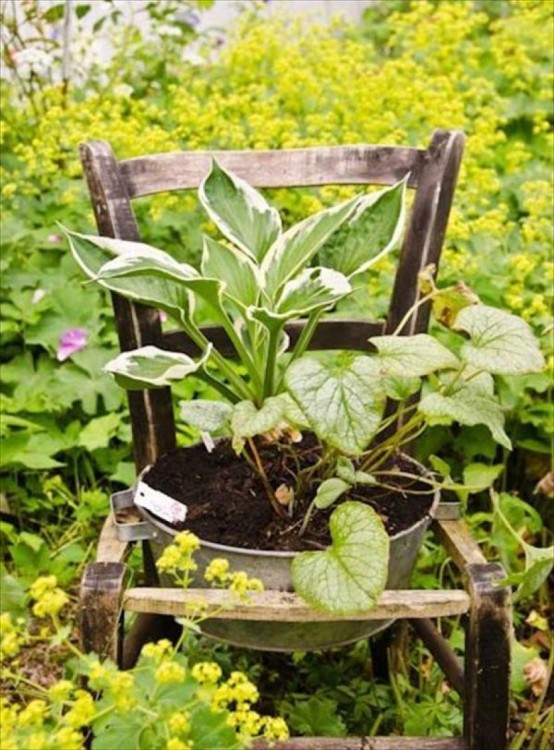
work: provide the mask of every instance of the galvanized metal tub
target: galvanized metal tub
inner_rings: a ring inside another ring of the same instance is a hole
[[[283,652],[318,650],[352,643],[377,633],[391,624],[394,620],[289,623],[279,622],[224,620],[211,619],[201,623],[201,630],[205,635],[236,646],[259,650]],[[198,568],[193,584],[198,587],[207,587],[203,575],[206,567],[215,558],[227,558],[232,570],[244,570],[249,576],[261,579],[266,589],[292,591],[291,562],[297,553],[293,552],[251,550],[218,544],[201,539],[201,547],[195,558]],[[386,589],[409,588],[410,579],[424,534],[432,519],[440,499],[440,492],[436,490],[429,510],[426,515],[410,527],[390,537],[390,551],[389,572]],[[140,512],[152,531],[149,535],[151,546],[156,560],[178,532],[141,507]],[[171,581],[164,579],[162,585],[171,585]]]

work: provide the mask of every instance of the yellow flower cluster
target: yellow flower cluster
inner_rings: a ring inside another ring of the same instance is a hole
[[[203,683],[207,682],[210,683],[216,683],[220,679],[222,674],[221,669],[215,662],[199,662],[192,667],[191,674],[198,682]]]
[[[252,737],[261,736],[269,742],[288,739],[289,734],[287,726],[283,719],[264,716],[252,709],[252,704],[258,700],[259,696],[257,688],[247,677],[244,673],[236,671],[231,673],[229,679],[215,690],[212,699],[212,710],[217,711],[225,710],[229,712],[227,723],[237,731],[239,738],[245,741]]]
[[[33,700],[24,707],[16,703],[9,703],[3,696],[0,700],[0,726],[2,730],[2,750],[60,750],[81,750],[84,746],[84,738],[81,732],[76,728],[67,722],[67,715],[59,717],[54,729],[47,728],[46,723],[50,717],[50,710],[46,702],[38,699]]]
[[[57,578],[53,575],[40,577],[35,580],[31,586],[29,591],[31,598],[36,601],[33,607],[33,613],[38,617],[44,617],[49,616],[55,619],[63,608],[69,601],[69,598],[65,592],[57,586]]]
[[[24,627],[24,620],[14,621],[10,613],[6,612],[0,615],[0,661],[11,658],[17,655],[22,647],[27,641],[27,632]]]
[[[244,598],[248,592],[260,591],[264,590],[263,582],[256,578],[251,578],[243,571],[229,572],[229,563],[226,559],[220,558],[214,558],[205,569],[204,576],[205,580],[212,584],[222,586],[239,595],[239,597]]]
[[[167,546],[157,561],[156,565],[159,571],[164,573],[168,573],[175,576],[181,584],[186,586],[190,581],[190,574],[197,569],[197,565],[193,559],[193,555],[200,547],[200,541],[195,535],[187,531],[183,531],[176,535],[172,544]]]

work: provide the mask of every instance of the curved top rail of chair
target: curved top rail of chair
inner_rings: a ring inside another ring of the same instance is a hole
[[[415,187],[426,156],[426,150],[400,147],[361,145],[305,148],[275,151],[205,151],[165,153],[123,160],[119,164],[130,198],[179,189],[197,188],[209,170],[212,157],[254,186],[262,188],[316,186],[332,184],[367,184],[384,185],[393,184],[410,172],[410,186]]]

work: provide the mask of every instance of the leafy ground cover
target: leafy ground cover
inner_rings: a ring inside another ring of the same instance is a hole
[[[529,551],[510,531],[510,526],[529,544],[547,547],[553,520],[550,457],[552,434],[552,280],[551,241],[552,7],[541,0],[385,2],[369,9],[358,27],[346,28],[340,23],[307,29],[302,23],[249,5],[225,39],[220,31],[197,35],[197,17],[210,2],[149,4],[152,28],[164,41],[164,57],[153,56],[142,26],[124,23],[115,4],[103,3],[90,36],[84,31],[89,5],[77,4],[71,37],[64,36],[64,4],[12,3],[2,2],[3,68],[9,73],[2,80],[2,210],[1,311],[2,377],[1,532],[3,548],[2,611],[26,613],[29,587],[38,575],[53,575],[72,596],[83,564],[90,559],[111,491],[133,480],[129,427],[123,394],[100,370],[117,350],[109,301],[103,293],[82,284],[55,222],[94,231],[77,154],[78,142],[98,138],[110,140],[118,157],[188,148],[275,148],[360,142],[425,145],[434,127],[462,128],[469,137],[440,273],[442,283],[466,282],[486,304],[509,308],[527,319],[541,338],[550,369],[539,375],[504,378],[500,386],[514,452],[497,451],[481,428],[435,428],[419,449],[420,457],[457,479],[487,472],[500,494],[494,507],[487,496],[464,497],[475,533],[492,559],[501,559],[516,584]],[[459,727],[461,707],[427,654],[410,645],[401,631],[389,650],[393,668],[389,680],[373,681],[375,666],[366,645],[326,655],[297,655],[284,667],[270,658],[258,660],[201,642],[195,648],[213,653],[229,671],[237,659],[258,679],[263,698],[273,694],[292,731],[337,734],[360,731],[439,734]],[[551,640],[546,621],[551,614],[544,585],[532,594],[522,588],[516,610],[513,747],[547,747],[552,707],[545,695],[552,664]],[[148,243],[173,249],[180,260],[198,260],[201,231],[211,231],[191,193],[141,200],[136,207]],[[345,187],[272,193],[288,225],[353,193]],[[350,313],[381,315],[393,261],[384,260],[379,275],[361,279]],[[417,575],[431,587],[453,572],[429,540]],[[95,37],[110,34],[116,55],[101,66],[94,52]],[[180,385],[178,399],[205,393],[205,384]],[[277,691],[281,669],[294,676],[284,692]],[[24,701],[35,695],[22,682],[15,689]],[[48,674],[60,677],[64,656]],[[458,630],[446,623],[458,649]]]

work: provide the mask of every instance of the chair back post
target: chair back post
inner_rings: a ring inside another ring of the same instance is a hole
[[[386,333],[394,333],[419,299],[418,276],[423,269],[432,264],[437,272],[464,147],[465,137],[462,131],[435,130],[424,158],[424,163],[420,173],[409,224],[405,235],[397,268],[386,327]],[[425,332],[428,326],[431,305],[425,304],[414,310],[399,332],[408,335]]]
[[[140,234],[125,184],[111,148],[106,142],[96,141],[81,145],[80,154],[90,194],[99,235],[131,241],[140,241]],[[132,430],[135,461],[137,471],[154,462],[158,456],[175,447],[175,431],[170,388],[129,392],[128,397]],[[111,294],[121,350],[125,351],[147,345],[161,345],[162,337],[159,315],[155,309],[130,302],[120,295]]]

